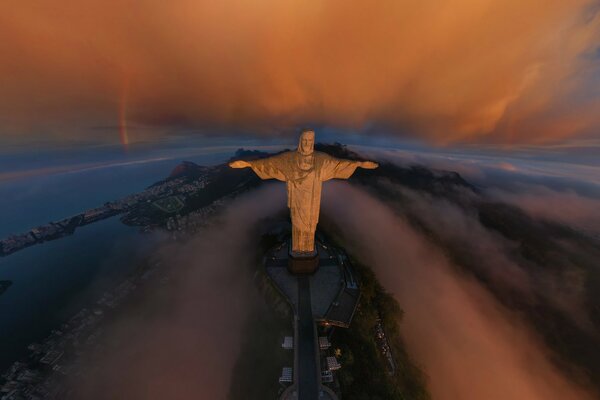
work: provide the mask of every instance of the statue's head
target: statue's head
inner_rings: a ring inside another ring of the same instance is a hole
[[[298,152],[304,155],[309,155],[313,153],[314,149],[315,134],[313,130],[307,129],[302,131],[300,136],[298,148]]]

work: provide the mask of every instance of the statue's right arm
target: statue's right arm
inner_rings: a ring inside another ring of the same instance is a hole
[[[229,166],[232,168],[237,168],[235,169],[251,167],[251,165],[249,162],[242,160],[237,160],[229,163]]]
[[[277,155],[265,158],[248,161],[239,160],[231,162],[229,166],[233,168],[244,168],[251,167],[254,172],[262,179],[276,179],[282,181],[287,181],[285,171],[288,156],[285,152]]]

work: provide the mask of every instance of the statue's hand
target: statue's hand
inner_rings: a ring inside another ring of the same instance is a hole
[[[229,165],[232,168],[246,168],[251,166],[251,164],[249,162],[241,160],[237,160],[237,161],[230,162]]]
[[[379,165],[378,163],[371,161],[364,161],[360,163],[360,167],[362,168],[369,169],[376,169]]]

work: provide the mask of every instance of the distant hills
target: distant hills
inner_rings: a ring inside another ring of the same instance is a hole
[[[168,179],[174,179],[182,177],[194,178],[197,179],[207,173],[208,167],[200,166],[192,162],[188,161],[184,161],[176,166],[171,172]]]

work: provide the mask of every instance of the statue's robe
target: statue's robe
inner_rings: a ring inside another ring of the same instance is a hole
[[[250,161],[251,168],[262,179],[275,179],[286,182],[287,186],[288,202],[292,223],[292,251],[299,253],[314,252],[314,236],[319,217],[322,182],[332,179],[347,179],[354,173],[359,163],[355,161],[335,158],[324,153],[315,151],[308,155],[303,155],[297,151],[289,151],[268,158]]]

